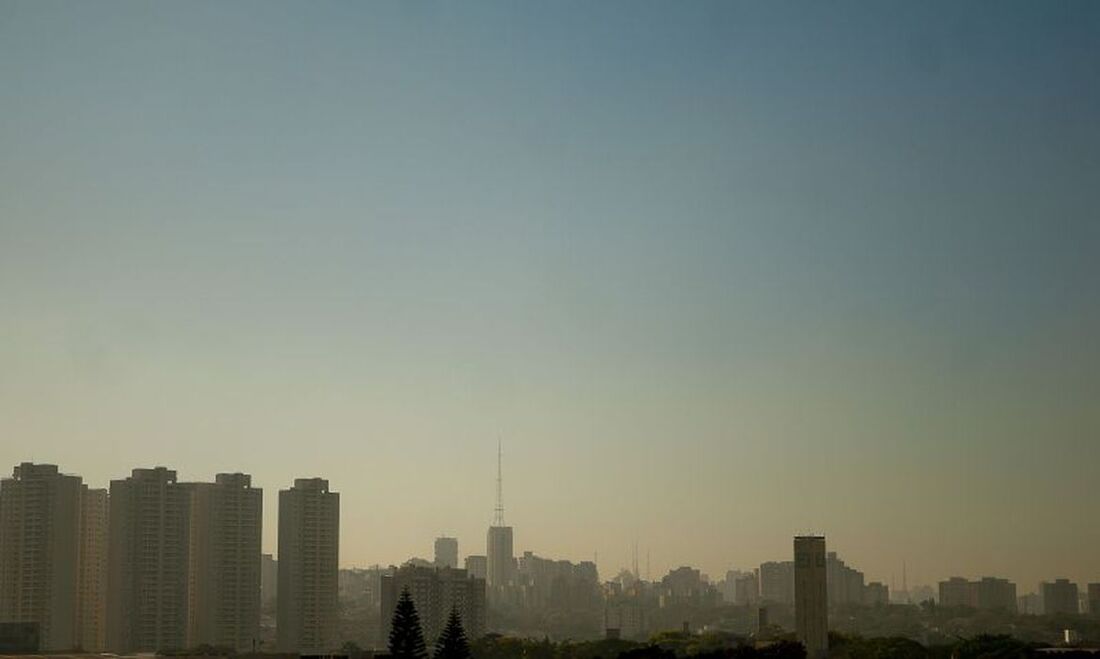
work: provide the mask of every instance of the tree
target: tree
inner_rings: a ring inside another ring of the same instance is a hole
[[[418,614],[407,588],[402,591],[395,609],[388,641],[389,654],[396,659],[427,659],[428,655],[425,644]]]
[[[445,627],[437,641],[435,648],[434,659],[470,659],[471,655],[469,646],[459,613],[456,608],[452,608]]]

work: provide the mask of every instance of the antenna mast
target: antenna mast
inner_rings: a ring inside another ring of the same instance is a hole
[[[494,526],[501,527],[505,526],[504,519],[504,510],[502,492],[502,449],[500,440],[498,438],[498,467],[497,484],[496,503],[494,521]]]

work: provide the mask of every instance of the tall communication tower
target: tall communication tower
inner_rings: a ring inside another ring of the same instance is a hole
[[[505,526],[502,490],[502,450],[501,443],[498,439],[498,467],[496,501],[495,512],[493,526],[501,527]]]

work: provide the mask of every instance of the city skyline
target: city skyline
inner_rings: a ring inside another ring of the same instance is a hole
[[[379,560],[356,561],[343,559],[343,536],[338,533],[339,569],[404,566],[416,560],[432,562],[439,556],[440,541],[454,542],[457,549],[457,568],[469,557],[477,556],[485,560],[494,529],[508,531],[506,549],[511,551],[514,571],[514,561],[525,554],[554,552],[513,543],[512,526],[497,526],[502,521],[500,499],[502,481],[499,470],[495,485],[493,520],[482,527],[483,544],[463,542],[462,537],[443,535],[431,536],[425,546],[431,551],[414,551],[406,555]],[[643,547],[646,556],[644,568],[638,562],[639,542],[633,541],[621,563],[605,563],[601,570],[598,552],[589,557],[564,554],[562,558],[584,562],[589,561],[596,565],[602,580],[614,579],[620,571],[626,570],[646,581],[660,581],[662,576],[683,567],[701,568],[715,585],[728,574],[747,569],[746,575],[776,561],[787,561],[791,557],[778,553],[757,561],[736,559],[717,569],[673,558],[657,566],[651,565],[651,549]],[[904,586],[931,588],[958,580],[992,580],[999,583],[1006,576],[1018,589],[1020,594],[1039,594],[1045,584],[1058,580],[1067,580],[1066,572],[1057,570],[1043,575],[1034,584],[1016,578],[1011,571],[995,573],[989,570],[973,573],[950,567],[946,573],[915,579],[904,560],[899,574],[892,572],[887,576],[861,570],[861,583],[874,581],[889,588],[890,594],[905,593]],[[219,472],[214,479],[176,477],[177,471],[163,465],[152,467],[136,467],[134,472],[151,473],[166,470],[182,489],[206,488],[243,479],[246,488],[256,480],[253,474],[241,472]],[[263,535],[265,539],[256,553],[278,558],[277,536],[269,548],[266,538],[270,534],[278,535],[279,519],[278,497],[274,498],[275,505],[262,506],[264,487],[251,488],[257,499],[257,505],[274,518],[275,528],[273,532],[263,521]],[[84,490],[106,494],[106,490],[90,485],[82,474],[61,469],[59,465],[25,461],[14,468],[17,473],[20,467],[53,470],[61,476],[82,479]],[[297,477],[291,483],[276,487],[273,491],[280,492],[293,485],[295,489],[303,483],[323,483],[327,491],[328,481],[321,476]],[[800,529],[791,533],[796,537],[826,537],[828,532]],[[1068,577],[1068,581],[1087,585],[1097,578],[1087,574],[1083,577]],[[342,509],[337,505],[337,528],[343,528]],[[855,552],[845,549],[843,554],[850,559]],[[762,584],[753,577],[757,587],[763,595]],[[498,471],[500,467],[500,444],[498,444]],[[865,567],[858,557],[853,562]],[[493,579],[486,581],[492,587]],[[487,527],[489,536],[483,535]],[[259,579],[258,566],[255,578]],[[830,598],[837,593],[830,591]]]
[[[482,554],[494,507],[497,442],[501,440],[512,551],[597,561],[604,576],[632,565],[635,545],[650,557],[654,576],[686,564],[716,576],[789,556],[791,536],[814,532],[875,581],[931,585],[950,577],[1008,577],[1025,593],[1058,576],[1083,584],[1100,578],[1095,492],[1100,452],[1100,221],[1100,127],[1100,4],[1087,2],[859,3],[518,3],[67,2],[0,0],[0,464],[52,463],[99,489],[139,468],[168,467],[184,483],[245,472],[264,493],[262,551],[276,551],[277,493],[301,478],[325,478],[340,495],[341,565],[364,565],[432,556],[434,537],[458,537],[461,555]]]

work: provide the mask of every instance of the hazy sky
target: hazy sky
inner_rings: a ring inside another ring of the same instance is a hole
[[[98,487],[138,466],[167,465],[189,480],[242,469],[265,489],[265,549],[275,549],[277,491],[301,476],[323,475],[342,496],[342,564],[394,563],[429,554],[435,534],[457,534],[462,554],[481,553],[492,514],[497,440],[504,440],[506,508],[519,551],[598,562],[606,578],[630,561],[631,543],[651,552],[653,574],[688,563],[712,574],[790,556],[791,534],[812,528],[870,579],[890,580],[907,560],[910,583],[991,574],[1017,578],[1024,593],[1045,577],[1100,581],[1100,4],[1093,2],[865,2],[139,3],[0,1],[0,467],[26,460],[55,462]]]

